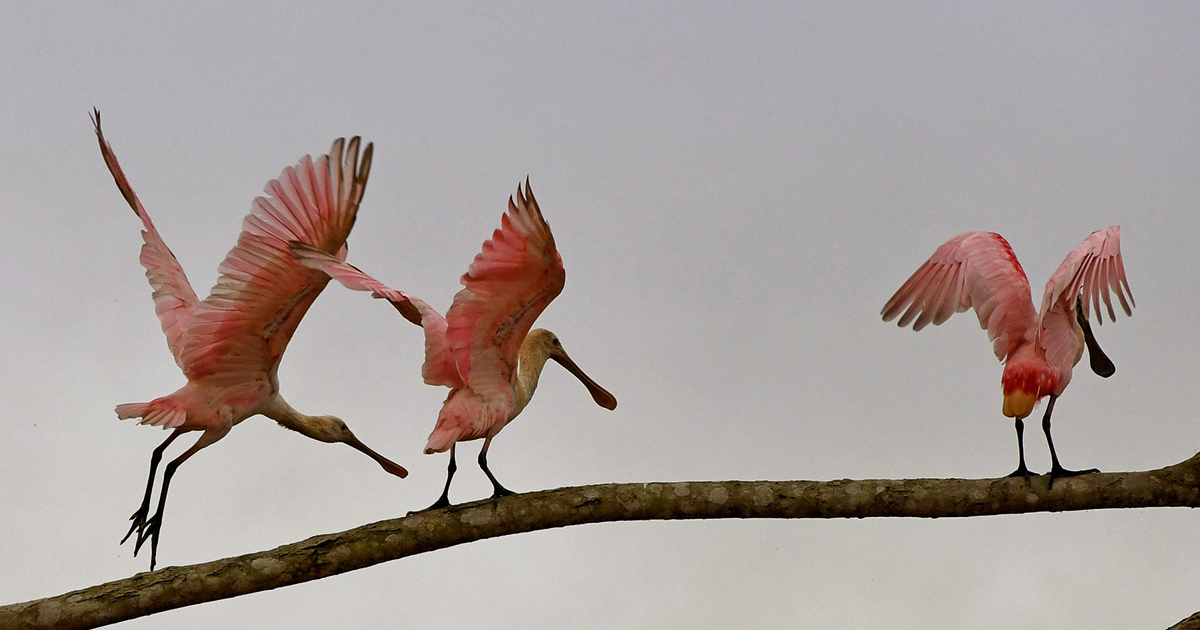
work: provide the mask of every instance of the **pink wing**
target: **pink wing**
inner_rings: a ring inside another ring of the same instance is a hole
[[[426,341],[425,349],[426,357],[422,370],[423,378],[427,384],[456,388],[465,385],[455,366],[446,339],[446,319],[421,300],[386,286],[357,268],[325,252],[294,240],[290,245],[292,253],[303,266],[319,270],[342,283],[347,288],[360,291],[370,291],[374,297],[388,300],[407,320],[424,328]]]
[[[140,259],[153,290],[152,296],[162,329],[167,338],[168,344],[177,364],[182,367],[183,344],[181,339],[199,301],[177,259],[162,239],[127,180],[111,148],[104,138],[101,129],[99,112],[95,109],[93,119],[95,130],[104,160],[118,187],[127,202],[142,221],[144,227],[142,234],[144,244],[141,250]]]
[[[1038,322],[1039,342],[1046,351],[1048,360],[1057,365],[1075,365],[1082,343],[1075,333],[1076,297],[1081,297],[1084,319],[1090,319],[1091,309],[1095,307],[1097,323],[1103,324],[1103,314],[1100,304],[1102,298],[1110,320],[1116,320],[1109,290],[1115,293],[1123,311],[1130,317],[1134,302],[1125,273],[1119,245],[1119,226],[1112,227],[1094,232],[1079,246],[1069,253],[1063,262],[1047,282]]]
[[[472,389],[481,394],[491,391],[511,391],[513,374],[517,364],[520,346],[535,320],[552,300],[562,291],[565,281],[565,272],[551,232],[526,180],[524,194],[518,186],[515,204],[510,196],[507,214],[502,216],[501,228],[494,232],[461,279],[464,288],[457,293],[446,317],[448,324],[447,337],[458,372]]]
[[[300,265],[289,252],[288,241],[300,241],[344,258],[346,240],[353,225],[371,165],[374,145],[368,144],[359,163],[359,137],[350,140],[343,159],[344,138],[335,141],[329,155],[319,157],[315,162],[306,155],[296,166],[286,168],[279,178],[268,183],[264,190],[271,196],[255,199],[237,243],[219,267],[219,277],[209,297],[198,305],[189,326],[182,358],[184,370],[191,381],[217,374],[240,379],[248,373],[273,372],[301,318],[329,280],[328,275]]]
[[[1023,340],[1036,318],[1027,277],[1006,240],[996,233],[970,232],[954,237],[938,248],[930,259],[913,274],[887,303],[882,311],[884,321],[889,321],[902,313],[898,325],[905,328],[912,321],[914,330],[920,330],[929,323],[940,324],[953,314],[974,307],[982,328],[987,331],[997,357],[1002,360]]]

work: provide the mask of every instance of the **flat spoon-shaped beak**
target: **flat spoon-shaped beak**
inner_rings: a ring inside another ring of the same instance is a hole
[[[408,475],[408,471],[403,467],[382,456],[368,447],[356,438],[352,437],[344,441],[345,443],[365,454],[373,459],[386,471],[403,479]]]
[[[565,352],[560,349],[549,357],[556,361],[582,382],[598,405],[607,409],[612,410],[616,408],[617,404],[616,398],[584,373]]]
[[[1081,306],[1077,297],[1077,320],[1082,330],[1089,357],[1090,366],[1094,373],[1106,379],[1115,373],[1115,365],[1098,345],[1088,321],[1084,318]]]

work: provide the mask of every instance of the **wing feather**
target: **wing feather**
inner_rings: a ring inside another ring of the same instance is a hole
[[[114,153],[102,134],[99,111],[95,109],[93,117],[94,127],[104,161],[124,198],[143,223],[142,237],[144,242],[138,259],[146,271],[146,276],[153,290],[152,295],[160,324],[176,363],[182,367],[183,337],[187,326],[199,301],[176,257],[164,242],[125,176]]]
[[[520,346],[537,317],[562,290],[565,282],[565,272],[549,226],[545,221],[527,180],[523,191],[519,185],[515,197],[510,197],[507,212],[501,217],[501,226],[484,245],[461,280],[464,288],[457,293],[446,316],[447,326],[446,336],[458,372],[475,392],[510,390],[517,363]]]
[[[325,252],[300,242],[291,242],[291,250],[296,259],[304,266],[322,271],[351,290],[370,291],[374,297],[388,300],[408,320],[421,326],[425,332],[425,361],[422,368],[422,373],[425,383],[432,385],[442,385],[454,388],[463,386],[464,382],[458,373],[446,340],[446,320],[425,302],[382,284],[356,267],[338,259]]]
[[[1084,319],[1090,319],[1094,309],[1097,323],[1104,323],[1103,313],[1107,311],[1110,321],[1117,321],[1110,292],[1115,292],[1122,311],[1129,317],[1135,304],[1129,289],[1120,249],[1119,226],[1112,226],[1092,233],[1083,243],[1069,253],[1063,262],[1047,282],[1038,319],[1037,339],[1046,352],[1048,360],[1057,365],[1074,365],[1078,358],[1082,343],[1077,336],[1075,319],[1078,298]]]
[[[918,331],[930,323],[938,326],[954,313],[974,308],[982,329],[987,331],[996,356],[1003,360],[1025,336],[1036,317],[1026,276],[1006,240],[996,233],[970,232],[956,236],[944,243],[900,288],[885,305],[881,313],[885,322],[900,316],[898,326],[905,327],[911,324]]]
[[[254,200],[236,244],[218,268],[219,276],[209,296],[198,304],[189,326],[181,364],[189,379],[254,372],[272,372],[277,366],[287,344],[304,314],[330,279],[327,275],[299,264],[289,252],[288,241],[301,241],[329,253],[344,252],[345,241],[352,227],[370,169],[374,146],[369,143],[359,156],[359,138],[341,139],[335,140],[329,154],[313,159],[307,156],[265,186],[266,196]],[[323,192],[337,189],[336,198]]]

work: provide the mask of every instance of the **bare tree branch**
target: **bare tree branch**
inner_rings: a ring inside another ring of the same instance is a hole
[[[1200,612],[1197,612],[1167,629],[1168,630],[1200,630]]]
[[[46,628],[61,630],[92,628],[167,610],[305,582],[417,554],[499,536],[588,523],[647,520],[757,518],[963,517],[1019,513],[1154,507],[1200,507],[1200,454],[1176,465],[1145,472],[1095,474],[1059,480],[1050,485],[1048,477],[971,480],[951,479],[802,481],[746,481],[612,484],[558,489],[488,500],[371,524],[337,534],[318,536],[268,551],[189,566],[170,567],[54,597],[0,607],[0,630]]]

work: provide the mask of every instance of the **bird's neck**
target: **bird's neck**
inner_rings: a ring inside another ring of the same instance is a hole
[[[548,351],[540,345],[525,343],[520,350],[517,374],[516,393],[516,404],[510,418],[514,417],[519,414],[531,399],[536,389],[543,369],[550,356]]]
[[[268,401],[260,413],[274,420],[283,427],[300,433],[310,438],[325,442],[333,441],[330,436],[323,418],[304,414],[290,406],[279,394],[275,394]]]

